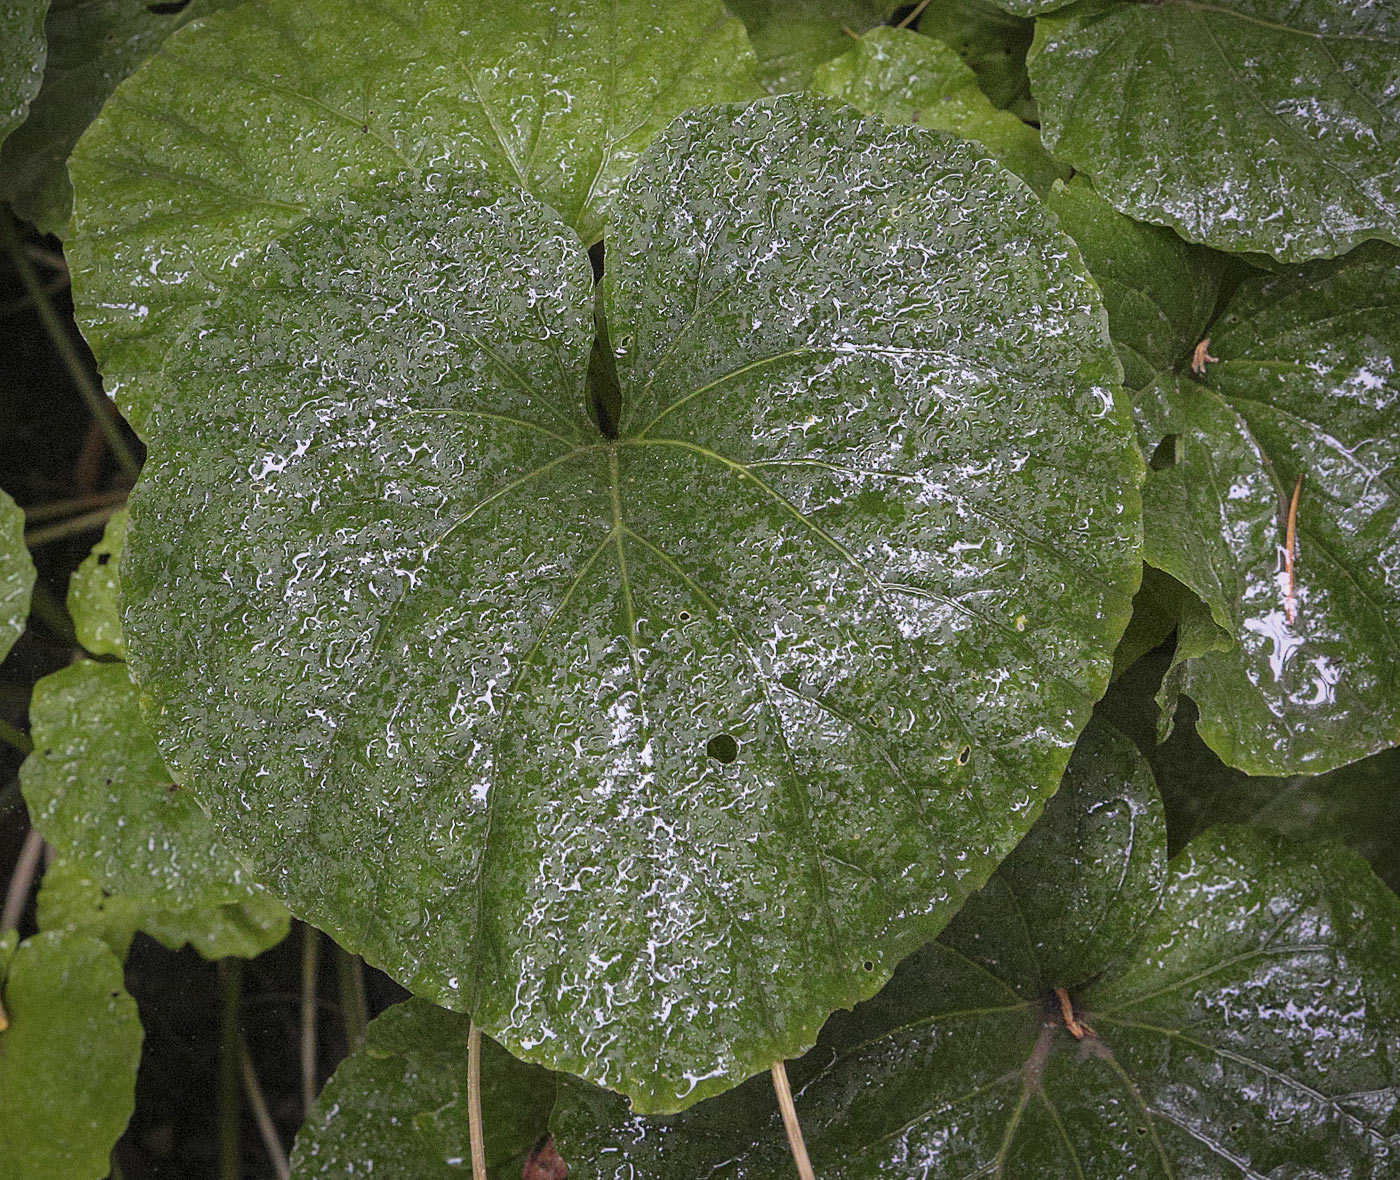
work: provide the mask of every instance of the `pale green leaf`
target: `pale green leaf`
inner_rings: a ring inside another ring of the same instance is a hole
[[[24,514],[7,494],[0,490],[0,660],[4,659],[25,629],[36,572],[24,539]]]
[[[113,515],[106,525],[102,537],[70,578],[67,605],[78,640],[90,654],[125,657],[125,647],[121,628],[119,598],[119,563],[127,529],[128,515],[125,508]]]

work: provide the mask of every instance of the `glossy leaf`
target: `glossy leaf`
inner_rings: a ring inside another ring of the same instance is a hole
[[[1035,108],[1031,98],[1025,59],[1032,42],[1033,22],[1012,16],[1002,11],[989,0],[940,0],[924,9],[917,22],[918,31],[955,49],[975,72],[980,86],[995,105],[1026,119],[1035,119]]]
[[[1146,559],[1199,594],[1229,642],[1205,645],[1182,664],[1176,679],[1201,708],[1198,727],[1206,742],[1228,763],[1253,774],[1319,773],[1400,742],[1400,505],[1392,474],[1400,457],[1400,312],[1400,252],[1376,243],[1338,261],[1245,281],[1211,331],[1212,362],[1201,380],[1163,381],[1144,394],[1139,406],[1169,443],[1175,462],[1151,473],[1146,490]],[[1289,570],[1288,521],[1297,489],[1296,531]]]
[[[25,628],[29,612],[31,592],[36,578],[35,569],[24,539],[24,514],[6,493],[0,490],[0,660],[4,659]]]
[[[137,693],[124,664],[82,661],[43,678],[36,686],[30,712],[35,749],[21,768],[21,783],[33,823],[60,854],[93,876],[107,891],[158,904],[163,910],[238,904],[264,893],[218,839],[193,796],[173,781],[141,716]]]
[[[121,626],[119,600],[119,566],[129,518],[124,508],[113,515],[105,527],[101,538],[70,578],[67,605],[78,640],[90,654],[125,657],[125,646]]]
[[[25,118],[32,100],[39,90],[43,74],[46,51],[44,21],[49,0],[5,0],[0,6],[0,142]]]
[[[1099,890],[1124,869],[1124,852],[1085,821],[1055,823],[1056,812],[1093,805],[1075,789],[1073,762],[1066,784],[1026,842],[1043,870],[1013,886],[1000,872],[937,942],[905,962],[879,997],[831,1020],[816,1050],[790,1070],[801,1082],[797,1105],[817,1173],[828,1180],[869,1180],[894,1176],[997,1176],[1009,1180],[1093,1180],[1320,1176],[1384,1180],[1400,1151],[1400,975],[1400,901],[1348,851],[1329,847],[1307,854],[1280,839],[1240,829],[1213,829],[1173,860],[1159,891],[1130,891],[1106,903],[1101,922],[1136,934],[1129,946],[1107,939],[1057,968],[1040,955],[1044,944],[1081,938],[1085,911],[1053,904],[1058,888]],[[764,1080],[758,1080],[668,1121],[629,1115],[620,1099],[565,1082],[552,1121],[565,1159],[590,1162],[589,1175],[605,1180],[762,1177],[787,1174],[783,1133]],[[1142,828],[1144,859],[1162,866],[1160,821]],[[1120,802],[1139,795],[1140,767]]]
[[[0,146],[0,199],[8,200],[17,213],[46,232],[61,232],[71,212],[72,190],[65,165],[74,145],[117,86],[160,46],[166,37],[186,23],[238,0],[193,0],[175,11],[140,0],[52,0],[44,26],[48,49],[42,85],[31,106],[26,121]]]
[[[213,300],[241,258],[263,247],[315,209],[357,186],[397,177],[414,187],[440,176],[474,176],[493,186],[521,185],[562,214],[587,242],[599,237],[608,210],[638,153],[676,113],[700,103],[746,99],[758,93],[743,27],[715,0],[589,2],[406,0],[379,7],[348,0],[257,0],[220,13],[174,38],[144,68],[121,85],[74,153],[71,169],[77,194],[70,249],[77,313],[106,380],[139,432],[149,408],[149,382],[170,342]]]
[[[914,123],[976,141],[1043,195],[1055,179],[1070,175],[1042,150],[1038,133],[1014,115],[994,107],[977,82],[975,73],[952,48],[908,30],[887,27],[870,30],[854,48],[814,71],[811,91],[828,95],[895,123]]]
[[[290,930],[290,915],[282,904],[264,891],[241,902],[181,909],[162,904],[160,897],[148,891],[140,895],[126,895],[108,890],[85,869],[58,855],[46,865],[37,900],[38,924],[44,930],[85,933],[101,939],[123,960],[137,931],[147,934],[172,951],[188,945],[208,961],[230,956],[252,958],[281,942]]]
[[[1075,241],[1102,292],[1109,317],[1110,333],[1124,368],[1126,386],[1139,390],[1152,382],[1159,372],[1185,367],[1214,310],[1221,281],[1222,256],[1189,244],[1167,229],[1137,222],[1116,212],[1081,176],[1066,184],[1056,184],[1045,200],[1062,227]]]
[[[1288,262],[1340,255],[1368,237],[1400,242],[1400,117],[1392,100],[1400,77],[1400,7],[1392,1],[1341,5],[1328,0],[1257,0],[1251,4],[1090,0],[1039,20],[1028,62],[1046,147],[1058,158],[1091,175],[1100,194],[1130,217],[1173,227],[1188,239],[1224,249],[1258,251]]]
[[[109,1174],[109,1152],[131,1117],[142,1034],[135,1002],[124,990],[121,964],[104,943],[87,935],[43,932],[18,945],[1,980],[9,1027],[0,1032],[0,1132],[5,1180],[101,1180]]]
[[[756,73],[760,84],[771,94],[799,92],[807,87],[815,68],[849,49],[853,38],[886,21],[896,7],[897,0],[731,0],[727,7],[743,21],[758,59]]]
[[[835,105],[790,98],[684,116],[644,158],[619,200],[602,293],[623,402],[617,440],[595,427],[581,398],[594,330],[590,264],[563,224],[527,197],[446,186],[349,201],[243,265],[219,306],[171,357],[122,571],[128,645],[163,748],[260,875],[303,915],[429,999],[469,1011],[512,1051],[627,1091],[644,1108],[678,1108],[810,1045],[827,1013],[873,992],[897,960],[934,933],[1024,832],[1103,688],[1136,581],[1139,454],[1111,391],[1119,375],[1093,285],[1028,189],[980,152],[913,128],[886,128]]]
[[[291,1156],[293,1180],[311,1180],[316,1177],[373,1175],[378,1180],[458,1180],[468,1171],[467,1060],[468,1018],[416,999],[390,1008],[370,1023],[366,1045],[343,1062],[321,1094],[298,1136]],[[555,1077],[546,1071],[517,1061],[488,1038],[483,1038],[481,1068],[483,1125],[488,1175],[509,1180],[521,1175],[521,1165],[544,1133],[555,1095]]]

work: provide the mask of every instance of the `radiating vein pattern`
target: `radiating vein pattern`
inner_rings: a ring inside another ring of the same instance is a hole
[[[618,204],[602,304],[620,367],[621,437],[607,438],[583,403],[595,304],[587,257],[562,221],[527,195],[480,192],[473,181],[361,192],[244,261],[215,309],[172,351],[151,423],[156,444],[125,569],[133,660],[171,758],[198,784],[236,843],[305,914],[438,1003],[467,1010],[514,1051],[633,1094],[641,1107],[678,1108],[809,1046],[828,1013],[872,993],[906,953],[927,940],[1020,837],[1055,784],[1107,674],[1137,578],[1139,452],[1112,390],[1120,374],[1091,281],[1025,187],[978,153],[919,130],[889,131],[835,107],[790,99],[686,115],[644,157]],[[833,161],[817,186],[798,158]]]

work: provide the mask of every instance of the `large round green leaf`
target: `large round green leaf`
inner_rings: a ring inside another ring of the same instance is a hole
[[[815,1051],[792,1067],[799,1114],[817,1173],[825,1180],[885,1180],[889,1177],[998,1177],[1002,1180],[1241,1180],[1258,1177],[1387,1180],[1400,1150],[1400,903],[1352,853],[1333,847],[1305,849],[1244,829],[1214,829],[1174,859],[1163,881],[1161,819],[1140,828],[1139,860],[1157,864],[1156,887],[1107,896],[1115,878],[1144,885],[1120,836],[1091,822],[1097,808],[1133,802],[1142,814],[1161,813],[1142,767],[1116,786],[1077,775],[1078,754],[1063,787],[1009,865],[1025,870],[1024,848],[1044,870],[1016,882],[1000,872],[935,943],[908,960],[878,998],[831,1019]],[[552,1121],[564,1157],[599,1180],[667,1180],[698,1175],[727,1180],[790,1174],[782,1128],[765,1078],[665,1121],[632,1116],[614,1095],[564,1082]],[[1104,898],[1098,926],[1126,935],[1123,942],[1085,940],[1086,914],[1045,901],[1061,892]],[[1043,946],[1078,943],[1084,955],[1056,966]]]
[[[1394,473],[1400,460],[1400,250],[1374,243],[1341,260],[1245,281],[1211,330],[1212,362],[1198,381],[1165,378],[1139,397],[1140,418],[1150,427],[1149,445],[1168,438],[1173,463],[1151,473],[1145,492],[1147,560],[1191,588],[1209,608],[1215,636],[1192,650],[1180,646],[1171,687],[1184,689],[1200,706],[1199,732],[1226,762],[1252,774],[1319,773],[1400,742],[1400,498]],[[1296,525],[1289,549],[1289,515]]]
[[[891,122],[910,122],[977,141],[1043,195],[1057,178],[1068,177],[1070,171],[1053,161],[1041,147],[1039,133],[1009,112],[995,108],[979,86],[973,70],[951,47],[907,30],[884,26],[866,33],[854,48],[815,70],[810,90],[843,100],[867,113],[874,113]]]
[[[4,969],[5,948],[0,945],[0,979],[9,1026],[0,1032],[0,1142],[5,1180],[101,1180],[109,1174],[109,1153],[132,1115],[142,1032],[134,999],[124,991],[121,963],[103,942],[85,934],[44,932],[20,944]]]
[[[24,539],[24,513],[6,493],[0,490],[0,661],[6,656],[25,629],[36,572]]]
[[[32,100],[39,91],[43,75],[46,52],[44,20],[49,0],[5,0],[0,12],[0,141],[4,140],[11,129],[24,120]]]
[[[1400,5],[1394,0],[1358,4],[1319,0],[1165,0],[1090,0],[1038,20],[1029,66],[1046,144],[1053,154],[1091,175],[1100,192],[1123,213],[1173,227],[1190,240],[1229,250],[1261,251],[1286,262],[1339,255],[1367,237],[1400,242],[1400,116],[1393,100],[1400,81]]]
[[[72,190],[65,165],[75,143],[120,82],[156,50],[170,33],[192,20],[239,0],[196,0],[182,5],[150,4],[142,0],[53,0],[44,23],[47,51],[42,86],[31,105],[26,121],[0,147],[0,199],[8,200],[17,213],[46,232],[61,232],[71,212]]]
[[[316,1177],[373,1175],[378,1180],[460,1180],[468,1166],[467,1063],[468,1018],[416,999],[390,1008],[370,1023],[365,1045],[339,1066],[298,1134],[291,1160],[294,1180]],[[489,1177],[512,1180],[520,1176],[522,1164],[544,1134],[557,1087],[552,1074],[517,1061],[487,1038],[483,1038],[481,1064],[483,1141]]]
[[[600,236],[605,215],[639,151],[676,113],[699,103],[744,99],[760,93],[752,77],[754,59],[741,25],[716,0],[616,1],[395,0],[392,5],[367,5],[355,0],[254,0],[179,31],[146,66],[122,84],[74,153],[71,168],[76,194],[70,249],[77,312],[108,385],[141,431],[152,391],[145,384],[172,340],[215,296],[229,271],[315,208],[357,185],[397,176],[419,186],[428,178],[473,175],[495,186],[520,185],[556,209],[588,242]]]
[[[1112,390],[1120,375],[1091,280],[1026,187],[975,149],[914,128],[887,128],[833,105],[788,99],[682,117],[644,158],[617,202],[603,295],[622,397],[618,438],[596,427],[583,400],[595,305],[587,256],[561,221],[528,197],[451,185],[369,194],[316,218],[240,267],[222,302],[171,355],[122,571],[129,650],[165,752],[259,873],[306,916],[428,998],[471,1012],[514,1052],[621,1088],[652,1109],[682,1106],[810,1045],[827,1013],[873,992],[898,960],[936,931],[1029,826],[1104,685],[1137,579],[1139,453]]]

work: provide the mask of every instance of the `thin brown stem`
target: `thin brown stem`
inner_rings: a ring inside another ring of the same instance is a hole
[[[300,1061],[304,1120],[308,1118],[317,1093],[318,1072],[317,1061],[317,979],[319,967],[320,934],[311,924],[304,924],[301,969],[300,1012]]]
[[[361,961],[337,946],[337,970],[341,1001],[342,1014],[349,1051],[353,1053],[363,1045],[366,1037],[368,1014]]]
[[[44,844],[43,835],[32,826],[23,844],[6,893],[3,907],[0,911],[0,935],[17,928],[24,911],[42,855]]]
[[[791,1154],[801,1180],[815,1180],[815,1175],[806,1148],[787,1076],[784,1061],[774,1061],[771,1069],[774,1086]]]
[[[290,1180],[290,1170],[288,1158],[271,1115],[245,1040],[239,1035],[239,1062],[244,1092],[277,1180]]]
[[[467,1090],[469,1139],[473,1180],[487,1180],[481,1105],[480,1075],[481,1035],[479,1026],[473,1021],[469,1023],[468,1042],[468,1086]]]
[[[105,524],[117,510],[118,505],[112,505],[62,520],[50,525],[28,531],[25,535],[26,546],[32,549],[54,541],[83,533]]]
[[[61,321],[39,279],[8,213],[0,210],[0,239],[37,311],[49,337],[99,427],[103,432],[114,456],[124,471],[134,482],[141,465],[123,435],[112,405],[80,356],[66,327]]]
[[[10,746],[21,754],[26,756],[33,751],[33,740],[25,732],[2,718],[0,718],[0,742]]]
[[[130,492],[124,488],[61,500],[51,501],[24,509],[26,524],[31,525],[47,520],[67,516],[101,507],[111,506],[122,507]]]
[[[902,29],[910,27],[922,14],[924,10],[928,7],[930,0],[922,0],[895,26]]]
[[[1301,473],[1296,480],[1287,515],[1284,556],[1287,585],[1284,604],[1286,621],[1291,624],[1297,621],[1296,575],[1297,537],[1296,532],[1298,508],[1304,477]]]
[[[220,1001],[220,1051],[218,1105],[218,1180],[241,1180],[241,1128],[240,1007],[243,962],[237,958],[227,957],[218,961]]]

